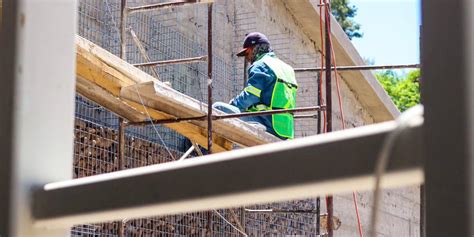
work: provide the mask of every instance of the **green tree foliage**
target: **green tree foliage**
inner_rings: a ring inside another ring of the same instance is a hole
[[[349,5],[351,1],[347,0],[331,0],[331,9],[332,13],[339,23],[349,38],[350,39],[355,38],[360,38],[364,35],[360,31],[360,24],[359,24],[353,20],[357,12],[357,8],[353,5]]]
[[[377,78],[400,111],[404,111],[413,106],[420,103],[420,92],[419,88],[420,70],[414,70],[409,72],[406,77],[402,77],[398,76],[393,70],[388,70],[380,73],[376,73],[376,78]]]

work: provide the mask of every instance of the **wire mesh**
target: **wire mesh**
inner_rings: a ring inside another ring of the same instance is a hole
[[[143,13],[131,14],[126,21],[126,27],[134,30],[144,47],[151,61],[175,59],[207,55],[207,8],[205,4],[198,4],[191,7],[185,6],[175,9],[165,9]],[[74,178],[89,176],[120,170],[118,159],[118,136],[119,118],[108,110],[80,95],[76,95],[76,109],[74,159]],[[243,88],[243,65],[235,56],[235,49],[240,48],[244,34],[256,29],[255,12],[240,12],[246,9],[236,10],[233,1],[223,1],[219,0],[214,3],[213,18],[213,93],[214,101],[228,101]],[[85,224],[74,226],[71,230],[71,236],[119,236],[119,227],[123,224],[126,236],[203,236],[207,234],[208,212],[197,212],[178,215],[134,219],[105,223]],[[211,210],[212,236],[242,236],[234,228],[238,223],[241,215],[245,215],[246,232],[251,236],[288,235],[307,235],[314,232],[314,216],[305,214],[268,214],[242,213],[242,208],[235,208],[232,213],[229,209],[216,210],[225,220]],[[164,147],[168,147],[173,157],[180,157],[191,145],[188,139],[165,127],[159,126],[146,126],[140,127],[128,126],[125,131],[125,161],[123,165],[125,169],[140,167],[172,161],[171,157]],[[78,8],[79,18],[79,34],[116,55],[120,54],[120,0],[80,0]],[[200,63],[160,66],[155,67],[161,80],[170,82],[173,88],[200,101],[207,102],[207,63]],[[296,54],[286,33],[276,32],[268,35],[279,57],[291,65],[314,66],[315,53],[301,52]],[[316,75],[309,73],[300,77],[306,83],[314,83],[314,86],[304,87],[304,100],[297,102],[302,106],[316,105]],[[129,34],[126,39],[127,51],[126,55],[128,63],[141,63],[145,60]],[[307,200],[260,205],[251,208],[299,208],[312,206],[314,202]],[[132,6],[167,1],[129,0],[128,4]],[[307,124],[297,125],[297,133],[304,136],[303,131],[308,133],[308,127],[316,125]],[[142,70],[152,75],[150,68],[143,67]],[[150,187],[159,189],[163,187]]]
[[[315,233],[315,214],[305,213],[246,213],[246,233],[250,236],[273,236],[292,235],[309,236]],[[245,208],[254,209],[270,209],[293,210],[315,210],[314,202],[311,200],[299,200],[297,201],[292,201],[280,203],[262,204],[260,205],[248,206]]]

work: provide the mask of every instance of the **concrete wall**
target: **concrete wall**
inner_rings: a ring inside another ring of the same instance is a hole
[[[276,52],[279,57],[294,67],[308,67],[320,65],[320,55],[315,46],[298,26],[281,1],[267,0],[241,0],[235,2],[236,15],[235,30],[236,34],[234,48],[240,48],[246,32],[259,31],[267,35],[272,43]],[[379,233],[380,236],[419,236],[420,232],[419,225],[419,205],[419,187],[410,187],[401,189],[385,190],[384,199],[381,209]],[[342,78],[340,78],[340,88],[346,128],[355,127],[373,123],[373,119],[367,111],[358,100],[356,93],[349,88]],[[334,197],[334,205],[335,215],[341,219],[343,226],[336,232],[336,236],[357,236],[357,223],[352,194]],[[312,73],[299,73],[296,78],[301,86],[298,93],[298,107],[315,105],[317,90],[316,75]],[[358,196],[359,208],[363,226],[366,235],[369,228],[372,194],[367,192],[360,192]],[[296,127],[298,136],[305,136],[315,134],[315,120],[298,120]],[[336,89],[336,83],[333,82],[333,126],[335,131],[341,129],[341,118]],[[241,72],[242,68],[239,63],[237,72]],[[322,206],[326,207],[323,200]]]
[[[281,1],[264,0],[258,1],[235,1],[236,7],[236,30],[237,36],[235,40],[235,48],[241,47],[245,33],[256,31],[262,32],[268,36],[278,57],[294,67],[312,67],[321,65],[320,54],[313,42],[304,33],[294,20],[292,16]],[[353,127],[373,123],[373,120],[367,112],[361,105],[354,94],[341,79],[340,83],[343,108],[345,117],[346,127]],[[298,92],[297,106],[299,107],[316,105],[317,99],[317,73],[297,73],[297,80],[300,85]],[[297,121],[296,127],[297,135],[302,136],[312,135],[316,133],[316,126],[313,120],[304,119]],[[340,111],[337,105],[336,83],[333,83],[333,95],[334,107],[333,105],[334,130],[341,129],[340,115]],[[242,72],[239,66],[237,72]]]

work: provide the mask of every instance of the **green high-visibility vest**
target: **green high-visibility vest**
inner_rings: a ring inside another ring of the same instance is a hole
[[[296,94],[298,86],[293,68],[277,58],[269,56],[264,56],[261,60],[274,72],[277,78],[273,91],[271,99],[270,109],[292,109],[296,107]],[[294,139],[294,119],[292,114],[288,113],[276,114],[272,115],[272,125],[274,130],[279,136],[290,139]]]

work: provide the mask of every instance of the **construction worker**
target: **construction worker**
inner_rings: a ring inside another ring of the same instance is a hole
[[[247,61],[251,63],[248,73],[248,80],[243,91],[237,96],[231,100],[228,104],[220,102],[215,103],[213,107],[227,113],[236,113],[262,111],[276,109],[290,109],[295,108],[297,85],[293,68],[277,58],[271,47],[269,40],[264,34],[258,32],[254,32],[246,35],[243,45],[243,49],[236,55],[240,57],[244,56]],[[288,113],[283,114],[279,114],[249,117],[241,117],[242,120],[263,128],[268,132],[282,139],[294,139],[294,122],[293,115]]]

